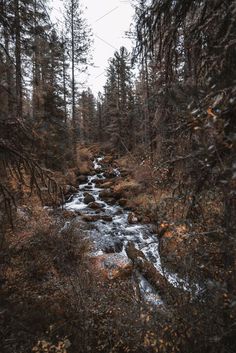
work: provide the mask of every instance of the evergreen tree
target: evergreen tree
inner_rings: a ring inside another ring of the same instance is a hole
[[[91,142],[89,143],[96,141],[96,139],[98,127],[96,119],[96,104],[95,99],[90,89],[86,90],[88,91],[83,91],[81,94],[79,101],[80,122],[80,126],[81,136],[82,140],[86,142]]]
[[[121,47],[119,52],[115,52],[114,56],[110,61],[107,73],[107,80],[105,89],[104,113],[107,126],[107,133],[109,134],[111,143],[118,146],[121,153],[125,149],[130,149],[132,144],[132,139],[130,133],[130,129],[132,126],[132,113],[133,103],[132,80],[132,76],[130,64],[130,59],[128,51],[123,47]]]
[[[77,83],[76,76],[80,71],[85,69],[88,63],[89,51],[91,44],[91,35],[90,30],[87,25],[82,13],[80,1],[78,0],[67,0],[65,7],[66,11],[65,18],[65,22],[67,30],[67,50],[68,50],[71,63],[71,92],[72,102],[71,109],[72,117],[73,139],[74,151],[76,154],[76,143],[78,135],[78,129],[76,115],[76,109],[77,89]]]

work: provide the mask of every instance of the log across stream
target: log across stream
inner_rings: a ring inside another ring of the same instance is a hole
[[[80,184],[79,190],[66,202],[65,209],[77,212],[79,217],[86,222],[90,222],[92,226],[88,232],[88,236],[93,248],[91,256],[98,265],[108,273],[110,279],[114,278],[119,274],[133,274],[138,286],[140,295],[146,300],[154,304],[161,305],[165,302],[171,302],[171,298],[178,294],[183,295],[183,293],[189,294],[187,288],[185,281],[179,279],[176,274],[165,271],[162,267],[159,251],[159,244],[157,234],[154,233],[152,225],[145,224],[141,224],[136,221],[132,224],[128,223],[129,212],[119,205],[108,199],[107,202],[99,196],[105,193],[109,194],[109,189],[99,188],[99,180],[105,179],[101,165],[103,158],[100,157],[95,159],[93,163],[95,174],[88,176],[87,180]],[[119,171],[115,168],[113,172],[115,176],[119,177]]]

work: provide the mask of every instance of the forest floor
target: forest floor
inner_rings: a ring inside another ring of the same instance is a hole
[[[83,183],[86,177],[94,172],[92,162],[96,156],[104,154],[105,178],[99,185],[110,191],[109,198],[114,200],[130,213],[130,222],[152,223],[160,243],[160,253],[164,265],[168,268],[191,281],[207,285],[204,300],[196,301],[189,297],[185,298],[177,293],[168,293],[174,298],[168,311],[155,307],[134,296],[132,274],[109,280],[91,260],[89,253],[91,245],[84,235],[90,226],[89,220],[78,222],[75,228],[73,221],[69,227],[64,226],[77,216],[73,211],[44,208],[35,195],[30,198],[26,191],[17,210],[14,228],[8,231],[7,249],[3,249],[1,267],[3,273],[1,285],[2,298],[0,307],[1,347],[5,353],[20,353],[35,352],[39,353],[134,352],[140,353],[145,352],[189,352],[191,341],[200,346],[191,352],[200,352],[201,347],[212,347],[207,352],[216,352],[222,341],[207,342],[201,338],[207,331],[211,337],[222,337],[222,329],[232,301],[225,284],[225,266],[224,257],[226,249],[221,232],[207,229],[203,221],[192,225],[187,222],[179,220],[178,215],[173,216],[165,202],[169,198],[168,188],[160,190],[155,183],[153,171],[147,161],[138,163],[129,154],[119,159],[117,155],[101,152],[98,146],[79,146],[78,166],[64,175],[58,172],[54,176],[63,188],[64,193],[67,198],[76,191],[79,183]],[[119,168],[120,176],[114,176],[114,168]],[[213,325],[214,317],[218,326]],[[218,207],[216,203],[214,213]]]

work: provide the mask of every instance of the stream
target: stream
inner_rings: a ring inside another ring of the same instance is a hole
[[[135,248],[143,252],[147,260],[151,262],[155,267],[170,283],[176,287],[180,286],[188,291],[185,281],[181,280],[176,274],[168,272],[162,268],[160,256],[158,239],[157,235],[153,232],[152,225],[143,224],[137,223],[133,224],[129,224],[128,219],[129,211],[116,204],[112,205],[100,199],[99,194],[105,188],[99,188],[96,184],[96,179],[105,179],[104,175],[99,171],[102,167],[100,164],[104,157],[94,159],[93,164],[96,174],[88,177],[88,181],[80,185],[78,192],[69,199],[64,207],[65,209],[77,212],[79,211],[82,215],[95,216],[99,214],[106,217],[94,221],[92,229],[88,231],[88,237],[93,246],[92,255],[93,257],[111,253],[111,259],[115,256],[119,257],[119,261],[129,261],[126,251],[127,242],[132,242],[135,246]],[[140,293],[145,300],[156,305],[162,305],[163,303],[159,295],[147,280],[138,272],[135,277],[138,284]],[[93,196],[95,202],[102,207],[98,210],[91,209],[89,205],[83,201],[86,192]],[[112,277],[112,263],[107,262],[107,267],[111,266],[111,279]],[[114,169],[115,174],[119,176],[120,174],[118,169]],[[109,222],[105,219],[109,216]]]

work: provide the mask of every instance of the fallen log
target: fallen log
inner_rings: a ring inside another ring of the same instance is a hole
[[[166,304],[175,305],[179,305],[179,303],[190,299],[189,297],[189,293],[185,291],[181,288],[177,288],[166,279],[155,267],[151,262],[147,260],[144,254],[141,250],[136,249],[133,243],[129,242],[126,247],[126,251],[127,255],[133,263],[134,268],[140,272],[143,276],[152,286],[158,293]]]

